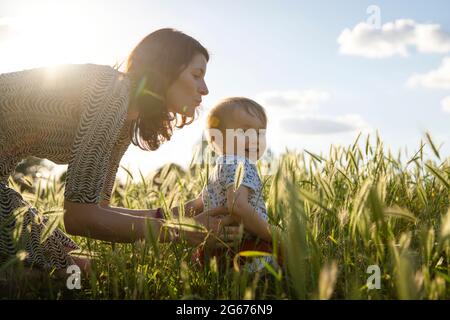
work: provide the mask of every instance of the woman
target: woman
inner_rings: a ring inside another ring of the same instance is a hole
[[[120,161],[130,142],[145,150],[156,150],[161,144],[170,139],[174,127],[180,128],[192,122],[196,109],[208,91],[204,78],[209,55],[207,51],[198,41],[183,33],[172,29],[162,29],[148,35],[137,45],[129,56],[126,72],[122,73],[108,66],[88,64],[82,65],[65,65],[58,68],[42,68],[0,75],[0,226],[0,256],[15,255],[16,249],[12,234],[16,222],[15,209],[25,207],[24,224],[21,241],[28,254],[26,262],[43,267],[63,269],[74,263],[84,264],[70,255],[70,251],[79,247],[58,228],[41,244],[40,239],[46,221],[36,221],[37,212],[16,192],[8,186],[8,178],[18,162],[30,155],[48,159],[59,164],[68,163],[64,197],[64,222],[67,233],[103,240],[118,242],[132,242],[138,239],[144,239],[149,227],[163,241],[162,218],[159,210],[134,210],[112,207],[109,203],[112,189]],[[196,217],[197,222],[204,225],[215,234],[219,234],[219,225],[228,225],[230,220],[212,217],[226,212],[224,207],[211,212],[206,212]],[[204,234],[191,232],[185,235],[193,246],[204,240]],[[238,236],[238,227],[227,227],[227,239],[231,241]]]

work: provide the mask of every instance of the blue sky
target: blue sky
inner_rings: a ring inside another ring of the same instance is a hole
[[[444,156],[450,156],[450,103],[444,103],[444,98],[450,96],[450,81],[444,66],[444,59],[450,56],[450,4],[446,1],[310,1],[37,1],[9,1],[0,2],[0,73],[62,62],[113,64],[118,60],[123,60],[136,43],[147,34],[161,27],[174,27],[200,40],[212,52],[206,78],[210,93],[204,100],[204,111],[198,120],[189,127],[175,133],[173,139],[155,152],[143,152],[132,146],[121,162],[135,171],[139,168],[146,173],[167,162],[176,162],[186,166],[191,158],[192,146],[200,139],[207,110],[222,98],[229,96],[247,96],[263,104],[269,114],[268,144],[276,153],[288,149],[305,149],[326,154],[330,144],[350,145],[360,131],[373,134],[377,129],[386,145],[394,150],[407,147],[410,154],[417,149],[424,132],[428,129],[439,144],[444,143],[441,152]],[[371,16],[365,11],[371,4],[379,7],[381,29],[371,30],[356,27]],[[344,45],[337,40],[346,28],[349,32]],[[383,55],[374,59],[373,54]]]

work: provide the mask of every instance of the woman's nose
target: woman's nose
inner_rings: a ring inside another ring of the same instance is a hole
[[[201,95],[207,95],[209,92],[208,88],[205,81],[202,81],[202,83],[200,87],[200,90],[199,91]]]

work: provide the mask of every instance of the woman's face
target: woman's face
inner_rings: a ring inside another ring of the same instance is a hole
[[[195,113],[195,109],[202,103],[202,96],[207,95],[209,92],[204,79],[206,71],[207,59],[201,54],[196,54],[193,58],[189,65],[184,69],[177,79],[169,88],[166,95],[166,99],[168,111],[189,117],[193,117]]]

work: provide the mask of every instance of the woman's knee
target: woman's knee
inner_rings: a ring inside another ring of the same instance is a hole
[[[64,225],[66,232],[72,235],[79,235],[80,231],[80,223],[81,225],[80,216],[72,209],[68,207],[70,206],[65,205],[65,207],[63,219]]]
[[[68,233],[72,235],[87,236],[90,227],[95,221],[95,216],[97,208],[97,204],[87,204],[77,203],[66,200],[64,203],[64,222],[65,228]]]

